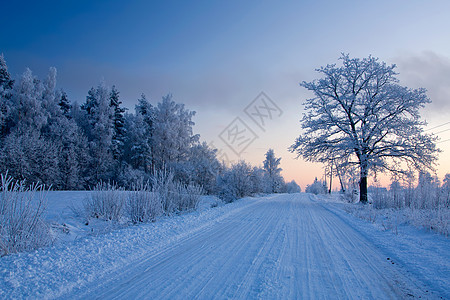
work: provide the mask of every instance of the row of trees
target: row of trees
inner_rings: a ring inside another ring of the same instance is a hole
[[[400,209],[401,208],[407,208],[425,210],[450,209],[450,174],[446,174],[442,183],[436,175],[432,175],[428,172],[419,172],[417,177],[411,174],[407,176],[393,177],[390,185],[386,188],[381,186],[376,178],[373,185],[368,187],[368,198],[373,202],[373,207],[377,209],[392,208]],[[349,202],[356,202],[358,179],[358,173],[355,167],[351,169],[341,170],[346,175],[340,178],[341,184],[341,191]],[[330,188],[325,180],[319,180],[316,178],[313,183],[306,186],[305,192],[316,194],[324,194],[330,192]]]
[[[250,193],[287,191],[287,187],[281,175],[280,158],[276,158],[272,149],[267,152],[264,167],[252,167],[243,161],[228,168],[216,158],[216,150],[201,142],[199,136],[193,132],[195,112],[186,109],[184,105],[175,102],[170,94],[166,96],[156,105],[152,105],[143,94],[136,105],[134,113],[128,112],[122,105],[119,92],[115,86],[109,88],[103,83],[89,90],[85,101],[80,105],[71,101],[63,90],[56,88],[56,68],[50,68],[48,75],[44,80],[37,79],[28,68],[18,80],[11,79],[4,57],[0,55],[0,172],[9,174],[17,179],[43,183],[62,190],[88,189],[103,181],[113,181],[126,188],[139,181],[146,182],[155,171],[168,170],[174,174],[174,180],[184,184],[195,184],[201,186],[208,193],[224,193],[225,189],[231,190],[229,198],[236,198]],[[251,178],[255,183],[250,188],[245,182]],[[297,189],[293,183],[290,190]],[[242,184],[238,183],[242,175]]]
[[[265,156],[266,158],[263,163],[263,167],[254,167],[244,161],[241,161],[233,165],[228,169],[224,170],[218,177],[218,181],[217,183],[219,196],[227,202],[230,202],[236,199],[256,194],[265,193],[299,193],[301,190],[297,183],[293,181],[286,183],[280,173],[282,170],[279,166],[281,158],[276,158],[273,150],[269,149]]]
[[[433,176],[427,172],[420,172],[417,181],[419,182],[415,185],[416,178],[411,178],[402,183],[398,180],[393,180],[388,189],[377,186],[370,188],[374,207],[379,209],[384,208],[401,208],[424,209],[450,209],[450,174],[446,174],[442,183],[437,176]]]

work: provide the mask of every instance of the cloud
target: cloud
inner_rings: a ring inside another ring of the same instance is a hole
[[[442,113],[442,110],[450,108],[450,58],[438,54],[431,51],[426,51],[416,55],[411,55],[400,57],[395,60],[398,66],[399,77],[401,81],[401,84],[412,88],[416,88],[423,87],[427,89],[428,93],[427,93],[432,102],[428,107],[429,110],[435,113]]]

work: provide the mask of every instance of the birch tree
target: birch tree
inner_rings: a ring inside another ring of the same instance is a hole
[[[412,89],[400,85],[395,72],[396,65],[388,65],[371,56],[362,59],[352,58],[345,54],[341,55],[342,66],[331,64],[316,70],[323,78],[309,82],[303,81],[300,85],[313,93],[315,97],[306,100],[304,116],[301,121],[303,132],[289,149],[308,161],[317,162],[325,162],[332,158],[343,160],[348,159],[349,163],[358,165],[360,172],[360,202],[367,203],[367,180],[370,171],[390,171],[398,173],[405,172],[411,166],[419,170],[433,169],[438,150],[435,145],[436,138],[423,132],[424,121],[420,118],[419,109],[431,102],[424,88]]]
[[[158,170],[165,168],[171,168],[173,164],[184,161],[188,158],[189,150],[192,145],[199,140],[199,136],[193,133],[193,127],[195,124],[192,119],[196,111],[191,111],[185,108],[184,104],[174,102],[171,95],[166,95],[157,105],[154,112],[154,129],[152,138],[153,158],[155,162],[154,166]]]

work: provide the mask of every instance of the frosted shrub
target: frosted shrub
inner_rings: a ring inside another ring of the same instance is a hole
[[[388,192],[386,188],[380,187],[376,186],[378,187],[369,187],[369,195],[372,200],[373,208],[377,209],[381,209],[389,207],[389,197]]]
[[[301,189],[299,185],[293,180],[290,182],[286,183],[285,188],[286,192],[289,193],[300,193],[301,191]]]
[[[181,211],[193,209],[196,209],[198,205],[201,196],[204,192],[202,187],[194,184],[185,185],[181,184],[176,184],[176,191],[174,192],[174,196],[178,205],[178,210]]]
[[[365,210],[376,209],[376,214],[379,214],[384,220],[382,224],[385,228],[397,231],[397,227],[400,219],[406,222],[418,227],[424,228],[448,236],[450,232],[450,208],[449,204],[450,188],[450,175],[446,174],[442,186],[436,177],[426,173],[420,173],[418,185],[414,187],[413,182],[413,178],[409,178],[406,187],[401,186],[399,182],[393,181],[389,187],[389,191],[384,188],[374,187],[370,187],[370,195],[373,201],[372,207],[362,208]]]
[[[440,197],[440,193],[439,189],[440,185],[439,180],[435,177],[432,176],[428,173],[419,173],[419,181],[418,185],[416,189],[416,196],[413,202],[413,208],[421,209],[428,208],[432,208],[436,209],[439,207]]]
[[[230,203],[238,199],[238,194],[235,187],[229,179],[228,177],[220,176],[217,181],[218,197],[224,201],[226,203]]]
[[[307,185],[306,189],[305,190],[306,193],[311,193],[316,195],[320,194],[324,194],[327,193],[327,188],[325,183],[321,181],[319,181],[316,177],[314,181],[311,185]]]
[[[105,220],[119,221],[122,216],[125,203],[126,199],[126,194],[123,189],[111,184],[102,182],[97,184],[89,197],[84,201],[83,206],[86,214],[86,218],[97,218]]]
[[[421,227],[431,231],[437,232],[446,236],[449,236],[450,232],[450,209],[446,208],[441,208],[436,210],[428,209],[407,209],[406,212],[411,224],[417,227]]]
[[[228,203],[232,202],[237,199],[252,195],[254,184],[252,180],[252,176],[253,172],[252,167],[244,161],[240,161],[232,166],[232,167],[226,170],[218,177],[217,184],[218,194],[221,199]]]
[[[45,210],[47,189],[43,185],[35,184],[26,187],[24,181],[14,181],[9,175],[1,175],[0,208],[0,257],[12,253],[34,250],[34,249],[51,244],[52,240],[50,228],[44,221],[42,216]]]
[[[379,187],[370,187],[369,189],[370,195],[372,199],[373,207],[377,209],[394,208],[400,208],[404,207],[406,191],[400,184],[398,181],[394,181],[390,184],[389,191],[385,188]]]
[[[366,220],[374,224],[377,218],[377,212],[374,208],[370,206],[350,205],[346,205],[345,207],[344,205],[344,210],[348,213],[352,214],[358,217],[358,218]]]
[[[164,170],[153,173],[151,184],[154,196],[160,203],[162,211],[166,214],[172,214],[172,213],[196,208],[200,199],[200,197],[204,192],[201,186],[194,184],[185,185],[175,181],[173,173],[169,171]]]
[[[401,208],[405,205],[403,205],[404,201],[403,202],[404,194],[404,190],[398,181],[393,181],[390,186],[389,192],[390,194],[391,204],[390,202],[390,207],[395,208]]]
[[[176,192],[176,186],[174,180],[174,175],[172,172],[165,170],[155,171],[151,178],[152,191],[157,195],[161,204],[164,213],[169,214],[173,213],[177,208],[176,200],[174,196]]]
[[[150,175],[143,171],[144,170],[134,169],[128,165],[122,170],[118,176],[117,181],[118,184],[128,190],[134,190],[136,186],[138,186],[143,187],[145,182],[149,181],[150,179]]]
[[[236,192],[236,197],[240,198],[251,195],[252,193],[253,184],[251,178],[253,171],[252,166],[247,163],[243,161],[241,161],[231,167],[229,175],[231,180],[232,185],[233,185]]]
[[[98,218],[104,220],[108,220],[119,221],[122,217],[126,216],[133,224],[151,222],[161,215],[169,215],[177,212],[196,208],[203,191],[202,187],[192,184],[184,185],[174,181],[174,174],[169,171],[164,170],[160,171],[155,171],[150,181],[145,184],[141,182],[133,187],[131,191],[125,191],[115,185],[101,183],[97,185],[89,198],[84,201],[84,213],[87,219],[92,218]]]
[[[133,224],[140,223],[144,223],[154,221],[156,217],[163,214],[163,209],[159,194],[152,192],[148,184],[144,185],[140,185],[133,189],[133,191],[129,192],[128,195],[127,209],[130,219]]]
[[[253,167],[250,177],[251,184],[252,186],[251,190],[251,194],[267,193],[271,193],[272,191],[271,189],[273,185],[270,181],[270,177],[267,175],[265,170],[259,167]]]
[[[443,179],[442,194],[442,207],[449,208],[450,210],[450,174],[446,174],[444,180]]]

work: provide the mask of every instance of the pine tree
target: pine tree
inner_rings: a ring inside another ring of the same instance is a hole
[[[7,65],[2,53],[0,56],[0,139],[5,137],[9,131],[8,124],[8,117],[10,112],[9,109],[9,99],[10,99],[14,83],[8,71]]]
[[[151,104],[146,98],[145,94],[142,94],[140,99],[138,99],[138,103],[135,107],[136,115],[136,125],[143,123],[135,128],[143,127],[144,130],[140,132],[135,131],[137,135],[141,134],[143,135],[143,139],[137,141],[133,149],[134,155],[133,153],[134,161],[139,162],[139,166],[146,172],[152,171],[155,165],[154,154],[154,130],[155,112],[155,108]]]
[[[64,116],[69,119],[71,118],[71,114],[70,114],[72,107],[72,106],[69,101],[66,92],[63,90],[61,90],[60,93],[60,98],[58,104]]]
[[[104,83],[102,83],[95,89],[91,87],[86,98],[86,102],[80,107],[84,112],[84,116],[79,119],[83,130],[89,142],[89,151],[90,155],[89,172],[86,179],[89,185],[95,185],[101,180],[111,180],[113,173],[112,138],[113,134],[112,113],[112,109],[110,105],[109,93]]]
[[[151,172],[151,151],[149,143],[148,126],[141,114],[137,113],[135,114],[125,114],[125,120],[126,136],[125,140],[124,161],[130,165],[135,169],[141,170],[145,172]]]
[[[88,115],[90,115],[94,114],[95,109],[99,106],[99,103],[97,99],[96,93],[96,89],[95,89],[92,87],[88,92],[88,94],[86,98],[86,102],[85,103],[81,105],[81,109],[85,110],[86,111]]]
[[[0,57],[0,94],[2,94],[8,91],[12,90],[14,84],[14,80],[12,80],[9,71],[8,73],[8,68],[5,60],[3,54],[1,54]]]
[[[149,126],[151,128],[153,128],[154,114],[154,109],[153,107],[146,98],[145,94],[141,94],[141,98],[139,100],[138,98],[138,103],[135,107],[136,113],[137,115],[138,113],[143,116],[144,120]]]
[[[119,93],[114,85],[110,93],[110,105],[113,110],[113,121],[112,119],[113,127],[112,146],[112,150],[113,156],[115,160],[119,160],[123,156],[124,148],[124,140],[126,133],[124,125],[125,120],[124,119],[124,113],[127,110],[119,105],[123,103],[119,99]]]

